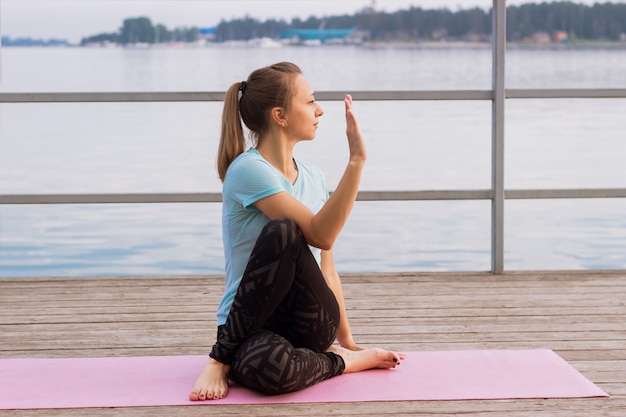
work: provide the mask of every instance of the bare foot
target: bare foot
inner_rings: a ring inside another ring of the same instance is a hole
[[[230,366],[224,364],[212,358],[210,358],[195,383],[192,391],[188,398],[193,401],[201,401],[215,399],[221,399],[226,397],[229,388],[228,383],[228,373],[230,370]]]
[[[352,373],[375,368],[384,369],[395,368],[405,357],[405,355],[377,348],[372,348],[355,351],[349,350],[333,344],[327,351],[340,355],[343,358],[345,365],[344,373]]]

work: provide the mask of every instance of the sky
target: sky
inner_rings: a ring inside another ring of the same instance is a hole
[[[390,12],[413,7],[432,8],[447,8],[454,10],[476,7],[490,8],[493,0],[0,0],[0,34],[13,38],[30,37],[37,39],[64,39],[74,43],[80,42],[81,38],[101,33],[117,32],[125,18],[144,16],[149,17],[153,24],[161,23],[170,29],[178,27],[209,27],[217,25],[220,21],[247,16],[261,20],[266,20],[272,18],[290,20],[296,17],[303,19],[313,16],[320,17],[341,14],[353,14],[367,7],[374,5],[376,10]],[[531,2],[531,0],[507,0],[507,5],[516,5]],[[600,0],[575,0],[576,3],[592,4]],[[613,0],[613,2],[622,2],[626,0]]]

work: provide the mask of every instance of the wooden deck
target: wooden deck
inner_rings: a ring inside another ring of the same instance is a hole
[[[609,394],[610,398],[547,400],[530,400],[340,403],[246,406],[158,407],[49,410],[0,411],[0,416],[202,416],[206,415],[277,416],[367,415],[378,416],[447,416],[451,415],[507,417],[568,416],[626,416],[626,271],[538,272],[510,273],[500,276],[474,273],[344,275],[344,289],[352,327],[357,341],[366,346],[379,346],[401,351],[459,349],[515,349],[548,348],[556,352]],[[0,357],[75,357],[206,354],[214,339],[214,312],[222,291],[222,276],[178,276],[174,277],[143,277],[0,279]]]

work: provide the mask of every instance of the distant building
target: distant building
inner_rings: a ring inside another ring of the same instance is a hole
[[[489,42],[490,40],[489,35],[476,33],[474,32],[470,32],[465,35],[461,38],[465,41],[474,43],[483,42]]]
[[[533,33],[533,34],[531,38],[532,43],[537,43],[541,44],[546,43],[550,43],[551,41],[551,37],[549,33],[541,31]]]
[[[200,39],[207,40],[215,40],[216,38],[216,28],[199,28],[198,31],[198,35]]]
[[[29,37],[15,38],[11,38],[7,36],[2,36],[0,39],[0,46],[13,47],[20,47],[43,46],[68,46],[70,45],[68,41],[63,39],[34,39]]]
[[[367,38],[367,33],[353,29],[291,29],[279,33],[279,38],[291,41],[293,43],[300,43],[304,44],[313,42],[324,43],[335,43],[339,42],[346,43],[361,43],[366,36]]]
[[[445,40],[448,36],[448,30],[445,28],[439,28],[431,33],[431,38],[434,40],[441,40],[439,41]]]
[[[554,42],[561,43],[566,43],[568,40],[568,33],[565,31],[555,31],[552,36]]]

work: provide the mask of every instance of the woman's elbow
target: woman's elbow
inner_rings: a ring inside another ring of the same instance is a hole
[[[308,244],[322,250],[329,250],[333,247],[338,233],[334,233],[323,225],[316,223],[314,219],[311,219],[311,223],[305,228],[303,228],[303,231]]]
[[[318,246],[317,247],[322,250],[331,250],[333,247],[333,243],[331,242],[326,242],[322,244],[321,244]]]
[[[312,246],[313,246],[322,250],[331,250],[334,244],[334,239],[322,238],[315,238],[311,239],[307,239],[307,243]]]

